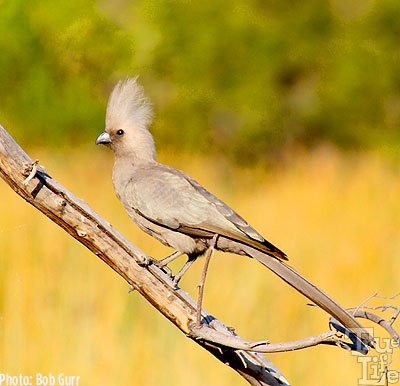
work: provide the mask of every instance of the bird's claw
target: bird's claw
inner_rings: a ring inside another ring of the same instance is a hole
[[[162,270],[168,275],[172,278],[173,277],[172,272],[172,271],[168,266],[164,266],[159,268]]]
[[[173,287],[174,289],[178,289],[178,287],[179,289],[178,284],[181,278],[181,276],[176,275],[172,277],[173,276],[171,276],[173,280]]]
[[[149,256],[142,256],[140,261],[138,261],[138,264],[143,267],[147,267],[153,264],[156,260],[153,258]]]

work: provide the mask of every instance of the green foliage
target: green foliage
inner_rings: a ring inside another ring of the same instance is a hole
[[[127,68],[131,54],[131,44],[129,35],[118,29],[96,10],[91,1],[70,0],[66,1],[43,0],[37,1],[14,0],[10,2],[4,2],[0,16],[0,76],[2,88],[0,115],[3,124],[11,125],[26,142],[38,144],[52,142],[61,144],[66,140],[87,141],[89,132],[93,136],[96,128],[102,127],[105,104],[103,89],[111,74],[118,70]]]
[[[212,150],[235,155],[241,160],[266,157],[295,144],[311,146],[326,140],[344,148],[362,147],[395,149],[400,143],[400,74],[398,65],[400,57],[400,3],[396,0],[366,0],[321,2],[314,0],[285,2],[252,0],[188,1],[151,0],[146,2],[75,0],[16,0],[2,1],[0,17],[0,78],[2,88],[0,120],[18,133],[19,139],[31,143],[90,142],[103,126],[105,103],[111,87],[119,78],[139,73],[148,93],[154,101],[157,117],[152,127],[158,143],[162,147],[180,147],[201,152]]]

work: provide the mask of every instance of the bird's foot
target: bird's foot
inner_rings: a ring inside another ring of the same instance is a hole
[[[180,257],[183,253],[179,251],[176,251],[176,252],[165,258],[161,260],[158,260],[152,259],[152,263],[156,266],[164,271],[173,281],[173,288],[178,288],[178,284],[181,278],[191,264],[190,263],[188,267],[186,262],[185,266],[174,276],[173,277],[172,271],[168,266],[168,264]]]
[[[136,261],[141,267],[147,267],[154,264],[156,266],[159,261],[150,256],[145,255],[141,255]]]
[[[172,274],[172,270],[168,266],[168,264],[175,260],[179,257],[184,253],[177,251],[171,255],[161,260],[157,260],[153,258],[150,258],[150,262],[156,266],[161,269],[170,276],[173,281],[173,288],[176,289],[178,288],[178,284],[181,279],[196,259],[197,255],[194,257],[190,256],[188,260],[181,269],[174,277]]]
[[[149,264],[153,265],[159,268],[165,273],[172,278],[172,270],[164,263],[163,263],[165,259],[161,260],[153,259],[155,258],[150,258],[148,266]]]
[[[154,264],[155,266],[158,261],[158,260],[155,259],[149,256],[145,256],[147,257],[140,263],[138,263],[142,266],[146,267]]]

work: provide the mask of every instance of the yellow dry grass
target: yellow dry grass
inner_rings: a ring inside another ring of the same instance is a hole
[[[1,181],[0,195],[0,371],[15,375],[56,374],[80,375],[81,385],[235,385],[246,384],[241,378],[185,337],[136,293],[128,294],[128,286],[124,281],[91,253],[15,194]],[[371,154],[343,155],[330,149],[321,149],[310,154],[299,153],[284,165],[266,173],[260,166],[251,170],[238,170],[221,160],[162,154],[159,159],[186,171],[232,206],[265,236],[288,254],[291,264],[346,306],[356,305],[376,291],[383,295],[391,295],[400,290],[400,169],[389,160]],[[249,339],[266,339],[280,341],[299,338],[326,330],[328,318],[323,312],[305,305],[307,301],[257,263],[242,257],[218,254],[211,263],[205,291],[205,307],[224,322],[235,327],[240,335]],[[165,257],[170,251],[140,231],[133,225],[114,195],[111,184],[112,154],[104,150],[89,148],[53,153],[43,150],[31,150],[30,155],[46,166],[49,173],[89,204],[143,250],[153,257]],[[350,353],[330,347],[319,347],[306,350],[268,356],[294,385],[356,385],[361,375],[361,365]],[[202,264],[198,262],[182,281],[181,286],[195,297]],[[400,370],[399,356],[396,352],[391,368]]]

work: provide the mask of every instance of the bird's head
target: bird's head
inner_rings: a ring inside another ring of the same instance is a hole
[[[106,115],[106,129],[96,138],[96,144],[102,144],[112,149],[116,157],[132,157],[138,160],[155,160],[155,151],[154,142],[152,136],[146,127],[151,123],[153,114],[151,103],[148,98],[144,95],[143,88],[137,81],[137,77],[134,78],[128,78],[124,81],[120,81],[114,88],[109,98]]]

